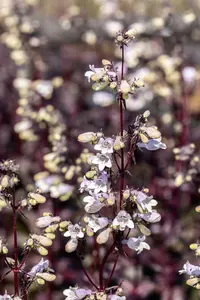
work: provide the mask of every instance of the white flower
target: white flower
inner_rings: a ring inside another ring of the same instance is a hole
[[[89,65],[89,67],[91,71],[89,71],[85,72],[85,76],[88,78],[88,82],[90,82],[91,77],[95,74],[98,74],[99,72],[99,74],[105,71],[104,70],[103,68],[95,68],[94,65]]]
[[[36,84],[35,88],[38,93],[43,97],[47,99],[51,97],[53,92],[53,86],[51,81],[47,80],[39,80],[34,84]]]
[[[197,72],[195,68],[189,66],[184,68],[183,69],[183,73],[182,71],[183,78],[186,83],[190,85],[194,85],[196,81],[197,77]]]
[[[138,205],[138,207],[139,211],[141,206],[142,210],[147,210],[149,212],[153,212],[152,207],[157,205],[157,201],[152,198],[154,197],[150,196],[150,197],[148,196],[144,193],[140,191],[134,191],[134,193],[136,197],[136,202]]]
[[[70,287],[70,288],[63,291],[63,293],[67,298],[64,299],[67,300],[79,300],[83,299],[87,296],[92,294],[92,291],[88,289],[80,289],[77,287],[74,288]]]
[[[44,261],[43,257],[38,264],[32,267],[31,271],[30,271],[26,274],[31,277],[35,277],[38,272],[41,273],[48,268],[49,264],[49,261],[47,260]]]
[[[113,221],[113,226],[119,226],[119,230],[122,231],[124,231],[126,227],[126,226],[130,228],[130,229],[134,228],[134,224],[132,220],[131,221],[131,216],[126,211],[122,210],[118,213],[118,214]]]
[[[106,193],[108,189],[108,175],[104,170],[102,173],[96,180],[92,181],[91,186],[90,184],[90,189],[95,191],[93,192],[96,194],[98,194],[100,192]]]
[[[113,94],[103,91],[99,91],[101,92],[95,92],[93,95],[93,102],[97,105],[101,106],[102,107],[106,107],[110,105],[114,102],[114,98]]]
[[[110,168],[112,167],[111,156],[110,154],[103,154],[97,153],[97,155],[95,156],[90,157],[90,160],[92,164],[94,164],[98,165],[99,171],[103,171],[105,167]]]
[[[88,213],[95,213],[102,209],[101,208],[105,206],[105,204],[98,199],[101,198],[101,194],[97,194],[96,196],[95,194],[92,196],[87,196],[83,198],[83,202],[86,202],[87,203],[85,207],[85,211]]]
[[[146,148],[147,150],[154,151],[161,149],[166,149],[167,147],[165,146],[167,145],[161,142],[161,138],[156,138],[158,139],[148,139],[150,140],[146,143],[142,143],[142,142],[137,143],[137,146],[140,148]]]
[[[12,300],[12,297],[11,296],[7,294],[7,293],[6,291],[4,295],[0,295],[0,300]]]
[[[50,190],[50,188],[61,180],[59,176],[55,175],[50,175],[48,176],[43,177],[45,178],[41,178],[35,181],[35,184],[37,188],[39,188],[42,193],[48,193]]]
[[[101,138],[99,141],[94,147],[95,150],[101,151],[102,154],[113,153],[113,149],[114,143],[115,142],[114,139],[110,138],[105,138],[107,139]]]
[[[161,216],[158,212],[157,214],[157,211],[153,211],[148,213],[142,214],[137,214],[137,216],[138,216],[147,222],[151,223],[155,223],[160,221],[161,220]]]
[[[76,224],[74,225],[70,224],[68,227],[68,229],[64,234],[65,237],[71,237],[72,239],[83,238],[84,236],[84,234],[80,225]]]
[[[143,241],[147,238],[144,236],[136,238],[129,238],[128,240],[124,240],[123,243],[127,244],[129,248],[134,250],[137,251],[137,254],[141,253],[144,249],[150,250],[150,246],[145,242]]]
[[[112,296],[108,299],[113,300],[126,300],[126,297],[124,296],[114,295],[110,295]]]
[[[47,216],[43,216],[45,217],[41,217],[37,219],[35,224],[36,224],[37,227],[42,228],[48,227],[50,225],[55,222],[60,222],[61,218],[60,220],[60,217],[56,216],[57,217]]]
[[[105,217],[99,217],[95,215],[90,215],[92,216],[88,218],[88,226],[95,232],[96,232],[101,229],[105,228],[108,224],[109,222],[107,218]]]
[[[200,267],[198,266],[193,265],[188,262],[190,261],[187,261],[184,265],[182,270],[179,271],[179,274],[181,274],[185,273],[190,276],[192,276],[199,277],[200,275]]]
[[[53,186],[50,187],[50,194],[52,198],[57,198],[68,193],[70,193],[71,194],[74,188],[74,187],[68,184],[60,183],[60,184]]]
[[[91,188],[94,184],[92,180],[88,180],[84,175],[84,177],[80,185],[80,192],[86,191],[90,191]]]

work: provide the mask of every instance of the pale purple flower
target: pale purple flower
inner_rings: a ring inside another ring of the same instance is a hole
[[[85,72],[85,76],[88,78],[88,82],[90,82],[91,77],[96,73],[100,73],[104,71],[104,69],[102,68],[95,68],[94,65],[89,65],[89,67],[91,71],[89,71]]]
[[[155,151],[160,149],[164,149],[168,148],[165,146],[167,145],[161,142],[161,138],[156,138],[158,139],[148,139],[150,140],[146,143],[142,143],[142,142],[137,143],[137,146],[140,148],[145,148],[150,151]]]
[[[93,189],[94,183],[92,180],[88,180],[84,175],[84,177],[80,185],[80,192],[87,191],[91,191],[89,190]]]
[[[92,182],[90,188],[93,189],[95,194],[98,194],[100,192],[106,193],[108,189],[108,175],[104,170],[101,175],[95,180]]]
[[[101,229],[105,228],[108,224],[109,222],[107,218],[105,217],[99,217],[95,215],[91,215],[91,217],[88,217],[88,226],[95,232],[96,232]]]
[[[119,230],[122,231],[124,231],[126,227],[130,228],[130,229],[134,228],[134,224],[131,218],[130,213],[129,215],[126,211],[122,210],[121,210],[114,219],[113,222],[113,226],[119,226]]]
[[[161,219],[161,215],[156,211],[152,211],[152,212],[141,214],[135,214],[139,217],[146,221],[146,222],[153,223],[159,222]]]
[[[127,240],[124,240],[123,243],[126,244],[127,244],[127,246],[131,249],[135,250],[137,253],[137,254],[141,253],[144,249],[150,250],[150,246],[145,242],[144,242],[146,238],[145,236],[141,236],[143,237],[134,238],[132,237]]]
[[[141,206],[142,210],[146,210],[146,211],[150,212],[154,211],[152,209],[152,207],[157,205],[157,201],[152,198],[154,197],[150,196],[150,197],[144,193],[140,191],[136,191],[135,189],[134,193],[136,197],[136,202],[139,206],[137,207],[140,208]]]
[[[95,156],[90,157],[90,160],[92,164],[98,165],[99,171],[103,171],[105,167],[110,168],[112,167],[111,156],[110,154],[103,154],[97,153],[97,155]]]
[[[84,236],[84,232],[82,230],[81,226],[77,224],[73,225],[71,223],[68,227],[68,229],[64,234],[65,237],[71,237],[71,239],[83,238]]]
[[[109,299],[110,300],[126,300],[126,297],[124,296],[115,295],[111,295]]]
[[[26,274],[31,277],[35,277],[38,272],[41,273],[49,267],[49,261],[47,260],[43,261],[45,260],[42,258],[39,263],[32,267],[31,271],[30,271]]]
[[[199,277],[200,275],[200,267],[198,266],[193,265],[188,262],[190,261],[187,261],[184,265],[182,270],[179,271],[179,274],[181,274],[185,273],[190,276],[192,276]]]
[[[88,289],[80,289],[77,287],[74,288],[70,287],[69,289],[65,289],[63,292],[63,293],[67,298],[64,299],[67,300],[79,300],[83,299],[87,296],[91,295],[92,293],[92,291]]]
[[[113,153],[113,146],[115,141],[113,140],[115,139],[109,138],[101,138],[99,141],[94,147],[95,150],[101,151],[102,154]]]
[[[101,195],[103,194],[92,194],[94,195],[84,197],[83,200],[83,202],[87,203],[85,207],[85,211],[88,213],[95,213],[102,209],[101,208],[105,206],[105,204],[99,200],[102,196]]]

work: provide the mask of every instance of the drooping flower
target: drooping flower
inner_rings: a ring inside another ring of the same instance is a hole
[[[150,151],[155,151],[160,149],[164,149],[168,148],[165,146],[167,145],[161,142],[161,138],[156,138],[158,139],[149,139],[147,143],[145,143],[141,142],[137,143],[137,146],[140,148],[145,148]]]
[[[56,216],[57,217],[48,216],[44,216],[39,218],[36,220],[36,226],[40,228],[44,228],[49,226],[50,225],[55,222],[60,222],[61,218],[60,220],[60,217]]]
[[[102,171],[106,168],[104,167],[110,168],[112,167],[111,156],[110,154],[103,154],[97,153],[97,155],[95,156],[91,156],[89,160],[92,164],[98,165],[99,171]]]
[[[124,296],[115,295],[111,295],[109,299],[110,300],[126,300],[126,297]]]
[[[105,228],[108,224],[109,223],[108,218],[104,217],[99,217],[95,215],[90,215],[92,216],[88,217],[88,226],[95,232],[96,232],[101,229]]]
[[[91,295],[92,293],[92,291],[88,289],[80,289],[77,287],[73,287],[75,288],[70,287],[69,289],[65,289],[63,292],[63,293],[67,298],[64,299],[67,300],[79,300],[83,299],[87,296]]]
[[[101,194],[92,194],[94,195],[84,197],[83,200],[83,202],[87,203],[85,207],[85,211],[88,213],[95,213],[102,209],[101,208],[105,206],[104,202],[102,202],[99,200],[103,197],[102,196]]]
[[[31,277],[35,277],[38,272],[41,273],[49,267],[49,261],[47,260],[43,261],[45,260],[42,258],[39,263],[32,267],[31,271],[30,271],[26,274]]]
[[[134,228],[134,224],[131,218],[130,213],[129,215],[126,211],[122,210],[121,210],[114,219],[113,222],[113,226],[119,226],[119,230],[122,231],[124,231],[126,228],[127,227],[131,229]]]
[[[141,236],[143,237],[134,238],[132,237],[127,240],[124,240],[123,243],[127,244],[127,246],[131,249],[135,250],[137,253],[137,254],[141,253],[144,249],[150,250],[150,246],[145,242],[144,242],[146,238],[145,236]]]
[[[185,273],[190,276],[192,276],[199,277],[200,275],[200,266],[196,266],[189,263],[189,261],[187,261],[184,265],[182,270],[179,271],[179,274],[181,274]]]
[[[137,216],[141,218],[147,222],[151,223],[155,223],[160,221],[161,219],[161,215],[156,211],[152,211],[152,212],[141,214],[137,214]]]
[[[152,207],[157,205],[157,201],[152,198],[154,197],[146,195],[144,192],[135,190],[134,193],[134,194],[136,197],[136,203],[138,207],[138,209],[142,212],[144,212],[140,210],[146,210],[146,211],[151,213],[152,211]]]

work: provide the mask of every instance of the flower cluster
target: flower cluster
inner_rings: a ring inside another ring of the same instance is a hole
[[[6,256],[5,261],[9,270],[7,273],[14,272],[14,291],[15,299],[26,296],[32,284],[35,282],[42,285],[46,282],[54,281],[56,277],[53,270],[49,268],[49,261],[41,259],[39,263],[32,267],[32,268],[29,272],[25,272],[26,263],[30,252],[34,249],[42,256],[48,255],[48,250],[45,248],[52,246],[52,241],[56,238],[55,233],[61,222],[61,217],[54,217],[49,213],[44,213],[43,216],[36,221],[36,226],[43,230],[41,234],[37,234],[31,233],[25,242],[19,260],[18,253],[19,249],[17,227],[16,228],[17,220],[17,215],[20,214],[24,216],[24,212],[25,208],[31,209],[34,205],[46,203],[46,198],[37,190],[28,193],[27,197],[23,199],[16,199],[15,193],[15,189],[19,180],[18,174],[19,170],[19,166],[12,160],[8,160],[0,163],[1,182],[0,207],[1,209],[8,208],[12,211],[13,217],[13,239],[14,259]],[[0,255],[7,255],[9,252],[9,248],[4,240],[0,237]],[[20,292],[22,286],[18,279],[19,274],[22,280],[24,293]],[[1,299],[11,299],[6,293]]]
[[[129,95],[129,94],[133,94],[137,88],[139,88],[144,85],[143,84],[139,79],[135,79],[131,81],[123,79],[122,81],[120,78],[120,73],[117,67],[111,62],[107,60],[102,60],[103,67],[101,68],[95,68],[94,65],[90,65],[90,71],[85,72],[85,76],[88,78],[89,83],[91,80],[95,82],[92,86],[93,90],[95,91],[99,91],[105,89],[106,87],[110,87],[110,88],[113,92],[114,93],[120,93],[120,95],[124,98],[122,99],[127,99]]]
[[[198,185],[198,191],[200,191],[198,179],[198,176],[200,172],[200,159],[198,153],[195,152],[196,148],[197,147],[193,144],[188,144],[186,145],[181,147],[177,147],[173,149],[174,155],[175,155],[175,159],[185,166],[186,167],[181,169],[183,170],[177,172],[175,175],[175,185],[176,187],[180,187],[185,184],[189,184],[192,182]]]

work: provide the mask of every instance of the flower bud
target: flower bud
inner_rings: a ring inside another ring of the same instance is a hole
[[[190,249],[192,250],[196,250],[198,246],[198,244],[194,243],[190,245]]]
[[[37,276],[45,280],[46,281],[50,282],[55,280],[56,279],[56,275],[51,273],[43,272],[45,273],[39,273],[38,271]]]
[[[38,246],[40,247],[37,247],[37,250],[40,255],[44,256],[48,255],[48,250],[42,246]]]
[[[41,278],[37,278],[36,280],[39,285],[44,285],[45,284],[45,280]]]
[[[78,240],[76,239],[70,239],[66,245],[65,246],[65,251],[69,253],[70,253],[76,250],[78,245]]]
[[[102,244],[106,243],[109,238],[109,236],[112,230],[111,228],[107,228],[107,229],[103,231],[98,235],[96,240],[98,244]]]
[[[93,132],[87,132],[80,134],[78,137],[78,141],[83,143],[94,142],[97,140],[97,137],[95,133]]]
[[[29,193],[30,198],[36,201],[37,203],[41,203],[42,204],[46,202],[46,198],[42,195],[35,193]]]

